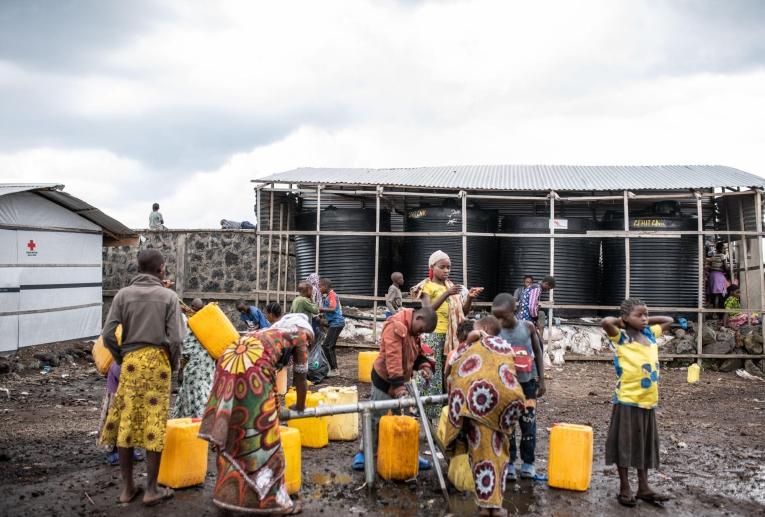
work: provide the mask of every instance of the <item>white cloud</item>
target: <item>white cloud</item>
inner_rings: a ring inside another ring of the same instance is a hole
[[[26,146],[20,144],[0,154],[2,178],[55,181],[133,227],[145,226],[150,204],[157,200],[170,227],[215,227],[220,219],[251,219],[254,199],[250,179],[300,166],[378,167],[481,163],[555,163],[604,164],[717,163],[765,175],[760,139],[765,132],[765,62],[743,28],[666,3],[595,0],[588,2],[282,2],[262,4],[242,0],[191,4],[179,1],[170,6],[176,12],[144,26],[120,47],[103,49],[96,67],[52,72],[25,69],[23,63],[0,62],[0,91],[32,92],[39,103],[28,110],[35,115],[53,111],[55,123],[34,122],[44,138]],[[197,151],[224,156],[221,165],[160,165]],[[122,147],[131,132],[144,132],[155,146],[141,141]],[[163,117],[175,117],[184,122],[169,125]]]

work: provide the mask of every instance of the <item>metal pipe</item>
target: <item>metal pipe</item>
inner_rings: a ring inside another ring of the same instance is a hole
[[[266,303],[270,303],[271,281],[273,250],[273,234],[269,235],[268,252],[267,273],[266,286]],[[269,230],[273,233],[274,199],[274,192],[269,192],[269,202],[270,206],[269,213]]]
[[[756,229],[759,234],[758,239],[757,254],[759,265],[759,270],[760,306],[765,308],[765,263],[763,260],[763,238],[761,234],[763,225],[762,222],[763,218],[762,205],[762,191],[759,189],[755,189],[755,213]],[[763,338],[765,341],[765,323],[761,325],[762,327]]]
[[[745,237],[740,240],[742,246],[744,267],[745,271],[743,282],[744,294],[746,301],[744,305],[748,305],[752,302],[749,296],[749,277],[748,248],[748,239]],[[740,197],[738,200],[739,216],[741,230],[744,230],[745,226],[745,221],[743,211],[743,203]]]
[[[629,298],[630,296],[631,271],[630,270],[631,266],[630,247],[630,237],[626,236],[624,240],[625,254],[625,299]],[[629,219],[629,193],[626,189],[623,193],[624,230],[628,236],[630,230]]]
[[[354,404],[334,405],[322,405],[310,408],[305,408],[304,411],[300,412],[283,408],[280,410],[279,417],[282,421],[295,419],[364,412],[368,410],[371,411],[380,411],[401,409],[416,406],[418,402],[412,397],[404,397],[402,398],[378,401],[362,401]],[[449,397],[445,394],[421,397],[422,404],[442,404],[446,402]]]
[[[373,298],[378,298],[379,270],[380,237],[376,234],[375,239],[375,258],[374,267],[373,290]],[[380,232],[380,200],[382,193],[382,187],[378,187],[378,194],[375,198],[376,200],[375,232]],[[377,315],[378,301],[375,299],[373,302],[373,342],[376,342],[377,334]]]
[[[554,277],[555,249],[554,240],[555,242],[554,222],[555,218],[555,203],[556,195],[555,191],[550,191],[549,197],[550,201],[549,242],[550,260],[549,273],[551,277]],[[551,338],[553,329],[554,308],[549,309],[548,327],[549,339]],[[549,290],[549,302],[554,305],[554,289]],[[539,339],[542,341],[541,346],[544,347],[544,338],[543,331]],[[544,372],[541,372],[542,378],[544,378]]]
[[[468,258],[467,241],[467,193],[464,191],[460,191],[460,195],[462,199],[462,264],[463,286],[471,287],[468,281],[468,266],[467,262]]]
[[[364,456],[364,467],[366,486],[371,489],[374,485],[375,479],[374,456],[373,431],[372,426],[372,411],[366,408],[362,413],[362,436]]]
[[[321,208],[321,196],[322,186],[318,184],[316,188],[317,194],[316,223],[315,256],[315,272],[318,276],[319,273],[320,253],[320,236],[321,232],[320,228]]]
[[[705,260],[704,249],[704,235],[698,234],[698,276],[697,280],[698,290],[697,296],[698,304],[698,308],[701,312],[704,308],[704,294],[703,290],[704,282],[704,264]],[[697,354],[700,356],[703,352],[703,313],[699,312],[697,316]],[[697,195],[696,199],[697,211],[697,223],[699,232],[703,230],[703,217],[701,197]],[[701,365],[702,359],[699,357],[696,362]]]
[[[259,303],[260,279],[261,275],[261,247],[262,237],[260,231],[262,220],[262,214],[261,205],[262,201],[261,194],[262,190],[258,189],[256,191],[257,219],[256,224],[257,231],[256,252],[256,288],[258,292],[258,295],[255,300],[255,304],[258,305]]]

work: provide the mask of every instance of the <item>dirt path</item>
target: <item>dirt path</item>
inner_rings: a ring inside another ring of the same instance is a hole
[[[212,504],[210,496],[214,477],[212,457],[205,486],[178,491],[173,501],[147,511],[138,504],[117,507],[114,502],[119,492],[119,468],[105,466],[104,452],[95,446],[95,434],[105,382],[90,365],[81,360],[77,366],[61,366],[42,376],[37,370],[24,372],[20,377],[0,376],[0,388],[10,389],[10,399],[0,390],[0,485],[3,493],[0,515],[221,515]],[[641,504],[632,515],[765,515],[765,383],[741,380],[732,374],[702,372],[702,381],[695,385],[685,384],[685,370],[664,370],[661,385],[662,408],[658,411],[663,466],[651,475],[657,487],[675,497],[663,511]],[[554,421],[591,424],[596,432],[592,487],[585,494],[548,489],[545,484],[526,482],[508,484],[505,505],[511,514],[569,516],[622,514],[615,500],[617,485],[615,468],[603,464],[605,436],[609,417],[614,374],[609,364],[572,363],[551,372],[547,396],[539,403],[538,468],[545,470],[549,427]],[[432,473],[423,473],[416,483],[379,483],[374,495],[360,489],[364,476],[349,469],[357,443],[333,443],[323,450],[303,450],[303,489],[301,494],[306,506],[305,515],[344,515],[365,513],[384,516],[442,515],[447,511]],[[344,348],[340,353],[341,370],[350,373],[333,384],[354,384],[356,353]],[[475,515],[472,497],[453,493],[450,509],[458,515]],[[362,399],[368,392],[368,385],[359,386]],[[137,469],[139,484],[145,468],[140,464]]]

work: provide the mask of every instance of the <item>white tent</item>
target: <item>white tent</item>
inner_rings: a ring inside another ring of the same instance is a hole
[[[0,352],[14,351],[21,347],[68,340],[96,337],[101,329],[102,297],[102,246],[131,241],[136,237],[131,230],[88,204],[61,191],[63,186],[50,184],[36,185],[0,184]]]

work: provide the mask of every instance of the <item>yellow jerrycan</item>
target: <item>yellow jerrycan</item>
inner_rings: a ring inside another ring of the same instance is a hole
[[[199,341],[216,361],[227,347],[239,339],[239,334],[234,326],[216,303],[209,303],[188,319],[188,324],[192,331]]]
[[[379,354],[379,351],[363,351],[358,354],[358,380],[361,382],[371,382],[371,376],[373,364]]]
[[[301,457],[301,438],[300,431],[295,428],[280,426],[280,432],[281,442],[285,458],[285,477],[288,493],[291,495],[300,491],[302,483],[302,477],[301,470],[302,466]]]
[[[357,439],[359,434],[359,416],[356,412],[347,414],[326,416],[329,440],[334,441],[351,441]],[[358,403],[358,393],[357,389],[354,385],[353,387],[329,387],[321,388],[319,391],[324,397],[325,404],[331,406],[353,404]]]
[[[693,364],[688,367],[687,376],[687,383],[695,383],[699,381],[700,377],[700,366],[697,364]]]
[[[288,421],[288,427],[298,429],[300,433],[302,447],[311,448],[322,448],[328,445],[329,441],[327,422],[327,417],[308,417],[310,418],[297,419]],[[321,393],[308,392],[306,395],[306,408],[316,407],[323,402],[324,397]],[[288,408],[295,404],[297,397],[295,389],[290,389],[285,396],[285,403]]]
[[[398,416],[386,415],[381,418],[379,424],[377,459],[377,472],[383,479],[404,481],[415,477],[418,472],[419,444],[419,423],[414,418],[407,416]]]
[[[586,491],[589,487],[592,473],[593,451],[593,429],[589,426],[562,423],[554,425],[551,429],[550,434],[548,461],[548,483],[549,487],[578,491]]]
[[[165,441],[165,447],[162,453],[158,478],[160,484],[176,489],[199,485],[204,483],[207,471],[208,455],[208,442],[197,437],[201,423],[201,419],[182,418],[168,420]]]

